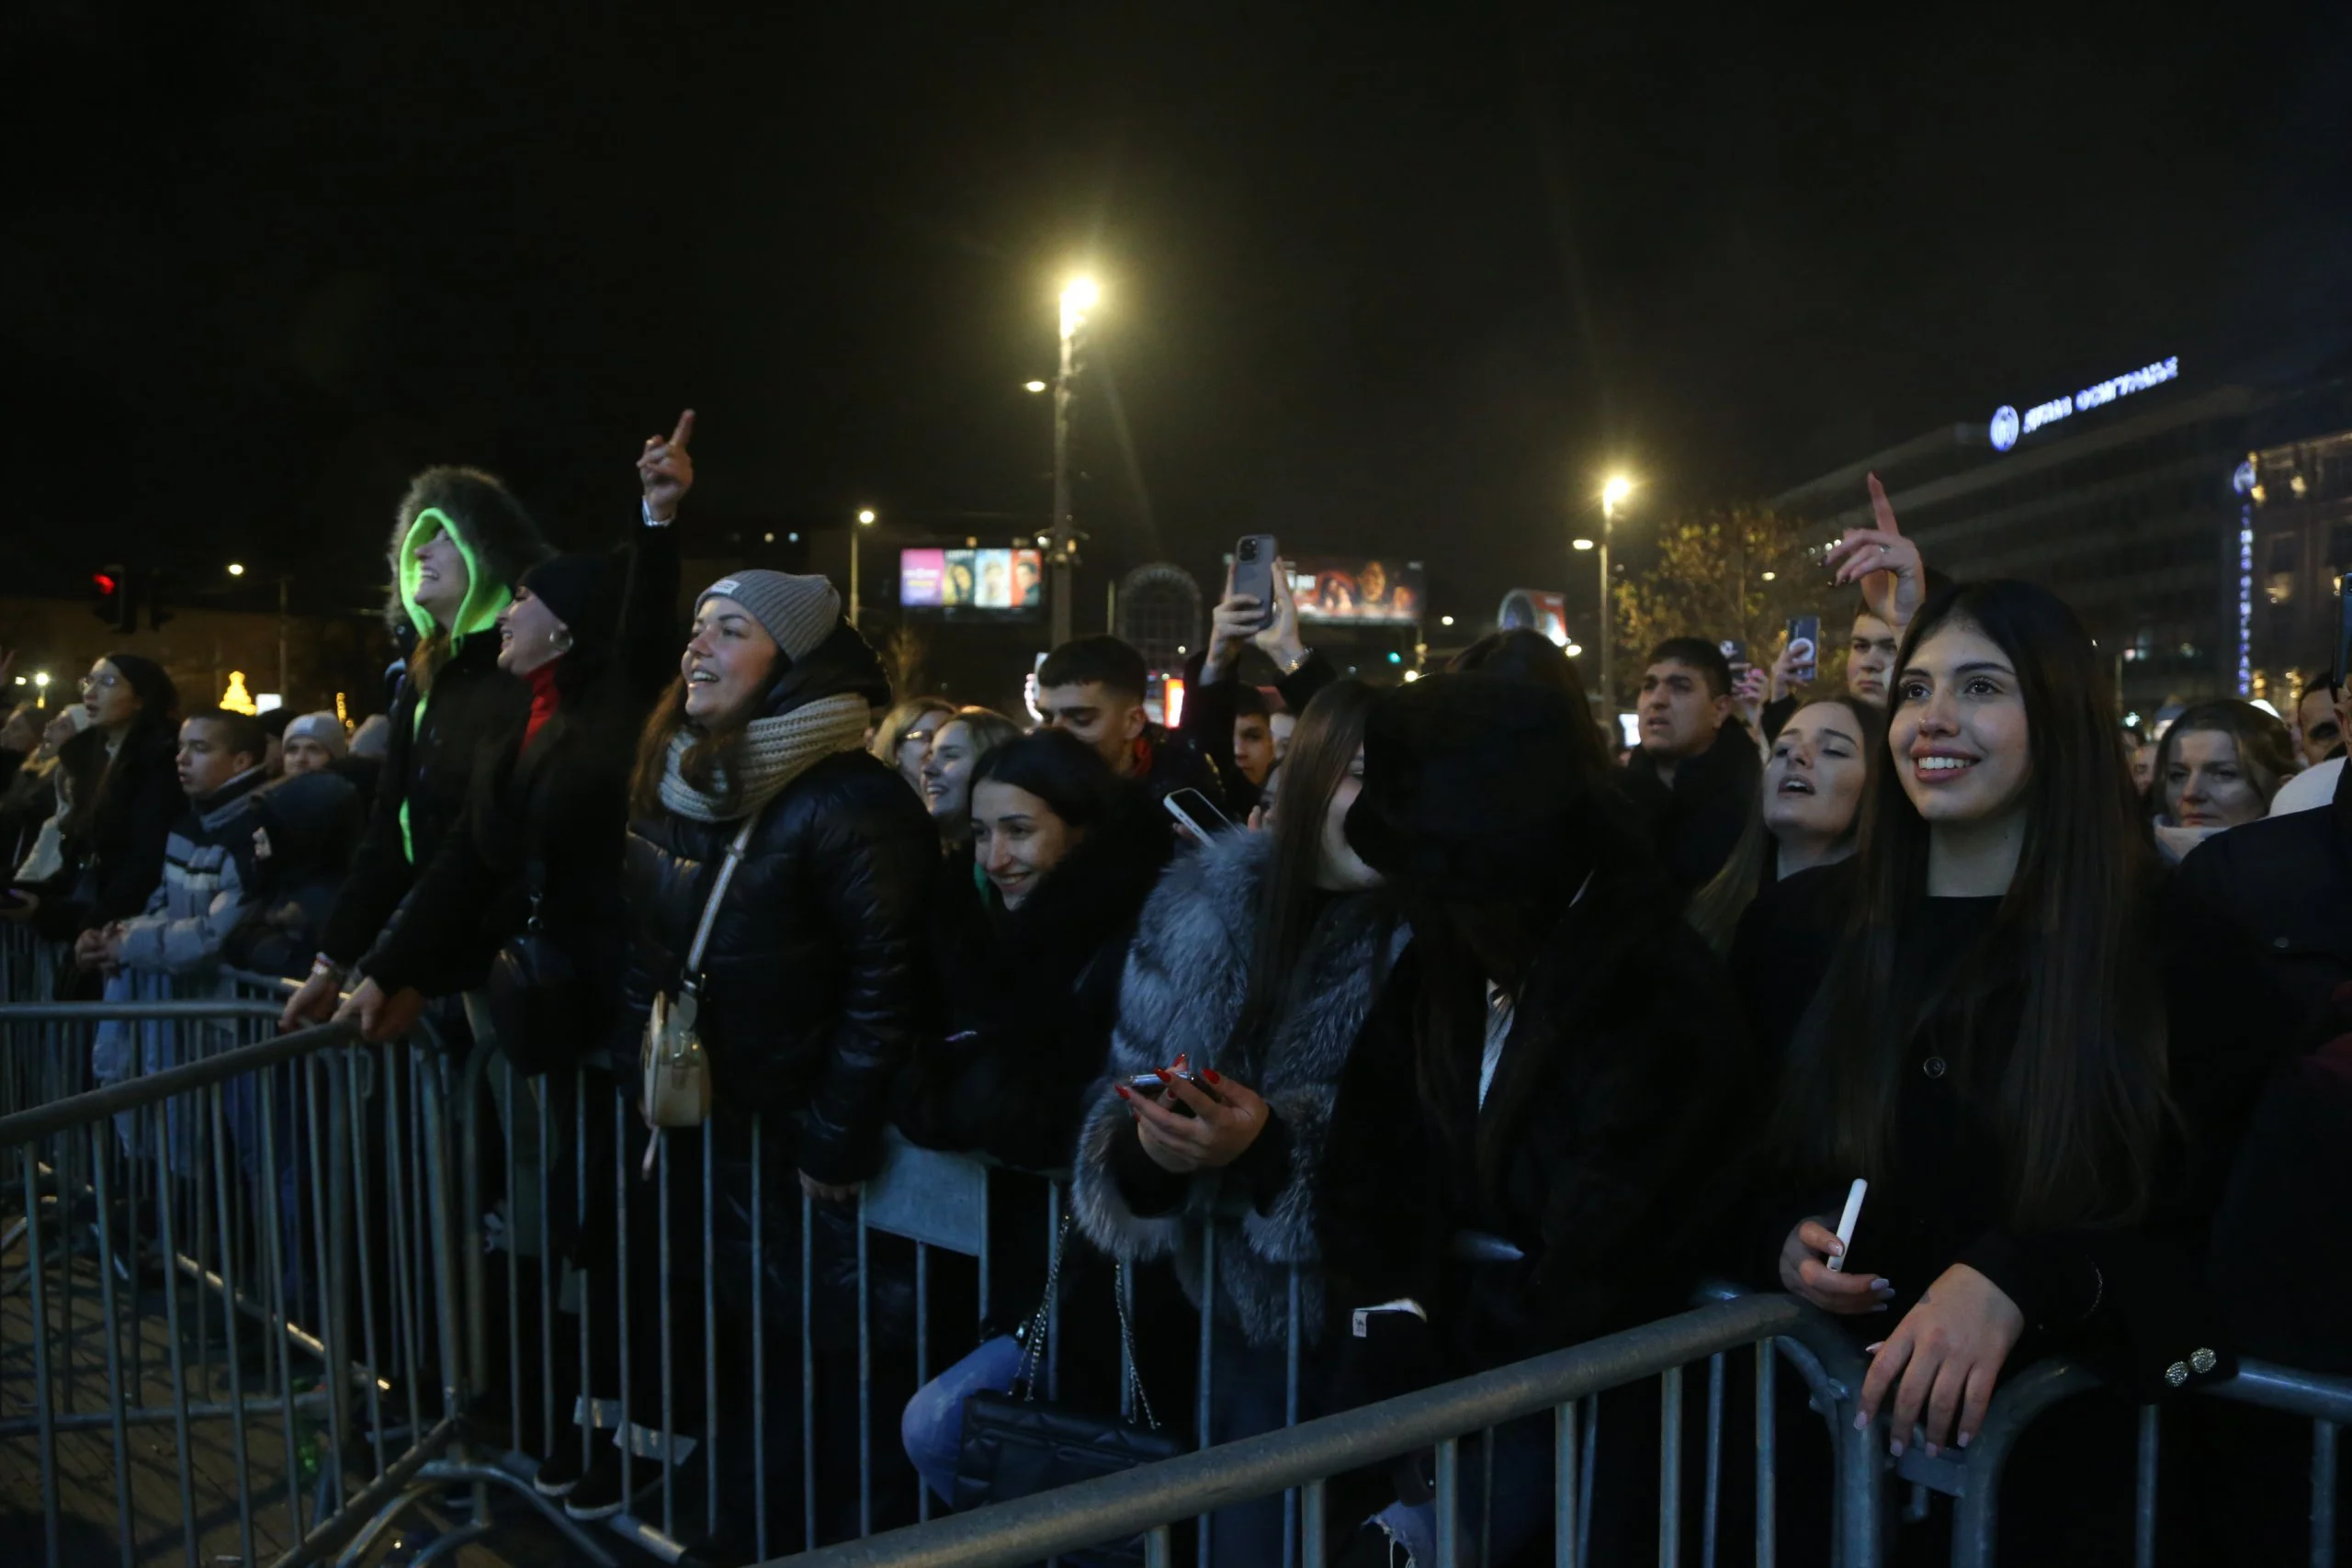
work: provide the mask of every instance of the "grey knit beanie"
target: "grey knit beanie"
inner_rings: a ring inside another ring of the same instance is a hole
[[[331,710],[322,710],[293,717],[287,725],[282,739],[288,742],[300,739],[308,739],[319,742],[333,757],[341,758],[346,754],[348,743],[343,724]]]
[[[796,662],[809,655],[831,636],[842,618],[842,599],[828,579],[821,576],[795,575],[764,569],[746,569],[717,581],[696,597],[695,615],[713,597],[726,597],[739,604],[759,622],[788,659]]]

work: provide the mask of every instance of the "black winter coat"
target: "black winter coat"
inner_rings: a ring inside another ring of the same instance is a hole
[[[767,806],[752,833],[706,952],[697,1030],[710,1055],[717,1103],[722,1115],[765,1114],[800,1171],[829,1185],[862,1181],[876,1170],[893,1076],[909,1055],[919,1023],[925,912],[939,854],[937,831],[919,799],[890,767],[863,751],[835,753],[809,766]],[[664,811],[631,823],[624,851],[624,879],[634,938],[627,986],[627,1054],[658,989],[674,994],[708,891],[740,822],[704,822]],[[872,652],[845,624],[782,682],[767,710],[772,716],[840,691],[886,696],[888,687]]]
[[[1430,1312],[1443,1375],[1498,1366],[1683,1309],[1704,1270],[1723,1220],[1718,1166],[1751,1104],[1748,1055],[1736,1004],[1718,961],[1677,913],[1677,898],[1652,866],[1640,863],[1600,869],[1552,928],[1524,985],[1493,1086],[1482,1111],[1476,1094],[1487,1007],[1476,976],[1439,986],[1418,942],[1408,948],[1348,1060],[1332,1118],[1317,1222],[1335,1324],[1354,1308],[1409,1296]],[[1416,1068],[1423,1002],[1450,1010],[1456,1049],[1426,1099]],[[1501,1237],[1524,1255],[1517,1262],[1462,1263],[1450,1255],[1451,1239],[1464,1231]],[[1495,1152],[1491,1184],[1479,1174],[1481,1144]]]
[[[77,912],[82,929],[93,929],[140,915],[162,877],[165,847],[174,825],[187,812],[187,802],[178,784],[175,766],[176,739],[170,722],[141,717],[126,734],[101,780],[96,803],[89,817],[87,876],[90,902]],[[68,744],[103,745],[103,736],[93,728]]]
[[[1655,848],[1669,879],[1685,897],[1711,880],[1729,858],[1738,841],[1760,787],[1762,763],[1753,735],[1736,718],[1722,725],[1707,751],[1677,763],[1671,786],[1661,781],[1654,760],[1637,749],[1624,768],[1624,793],[1649,823]]]
[[[897,1120],[910,1140],[929,1148],[985,1152],[1005,1163],[1038,1171],[1069,1165],[1083,1095],[1100,1074],[1117,1012],[1122,965],[1135,921],[1173,851],[1173,837],[1164,815],[1137,787],[1124,811],[1094,827],[1016,910],[1005,910],[992,886],[969,898],[947,887],[934,904],[931,959],[937,987],[940,1024],[921,1038],[901,1086]],[[970,858],[957,853],[946,862],[948,876],[970,876]]]
[[[597,1039],[606,1035],[620,997],[628,939],[621,911],[621,864],[630,771],[641,726],[676,667],[680,641],[675,614],[679,570],[674,532],[669,527],[639,527],[616,635],[594,663],[558,671],[560,705],[526,745],[519,731],[487,745],[475,761],[465,816],[419,878],[401,919],[382,936],[360,967],[388,991],[411,985],[436,996],[477,986],[499,948],[527,924],[536,878],[542,926],[598,1010]],[[570,1059],[576,1043],[552,1052],[539,1042],[535,1060]]]
[[[2259,954],[2258,994],[2247,999],[2272,1014],[2284,1013],[2290,1029],[2300,1032],[2321,1016],[2337,987],[2352,979],[2352,789],[2345,784],[2352,770],[2345,770],[2330,807],[2263,819],[2212,835],[2183,860],[2174,881],[2192,904],[2211,910],[2252,941]]]
[[[484,750],[511,745],[528,716],[529,689],[524,682],[497,669],[498,637],[477,633],[434,671],[429,695],[404,677],[390,715],[390,737],[368,829],[322,940],[322,950],[337,964],[351,964],[365,953],[465,813],[476,763]]]

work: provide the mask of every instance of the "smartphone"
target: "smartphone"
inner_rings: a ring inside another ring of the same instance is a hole
[[[1164,1095],[1167,1086],[1157,1073],[1141,1073],[1130,1077],[1129,1088],[1133,1092],[1157,1100]],[[1167,1108],[1181,1115],[1197,1118],[1198,1112],[1182,1100],[1170,1100]],[[1189,1071],[1172,1075],[1197,1088],[1201,1087],[1199,1078]]]
[[[1198,837],[1204,840],[1217,832],[1230,829],[1234,825],[1202,792],[1194,788],[1186,787],[1171,791],[1163,800],[1163,806],[1170,815]]]
[[[1797,683],[1809,683],[1816,678],[1820,626],[1819,615],[1803,615],[1791,618],[1788,624],[1788,647],[1791,651],[1792,663],[1791,680]]]
[[[1275,611],[1274,574],[1279,558],[1276,537],[1268,534],[1241,536],[1237,542],[1232,593],[1255,599],[1261,606],[1260,627],[1272,625]]]
[[[1729,666],[1735,688],[1750,668],[1744,641],[1737,639],[1724,639],[1718,645]]]

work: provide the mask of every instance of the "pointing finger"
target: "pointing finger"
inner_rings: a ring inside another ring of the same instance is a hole
[[[686,408],[680,415],[670,439],[671,445],[683,448],[689,445],[693,433],[695,417],[695,411]]]
[[[1885,490],[1873,471],[1868,475],[1867,481],[1877,527],[1889,534],[1899,534],[1899,525]]]

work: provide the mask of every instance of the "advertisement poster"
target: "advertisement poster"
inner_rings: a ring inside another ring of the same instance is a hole
[[[1566,647],[1569,640],[1565,597],[1562,593],[1531,589],[1515,589],[1507,593],[1497,615],[1498,629],[1531,629],[1540,632],[1556,645]]]
[[[1042,551],[1033,548],[910,548],[900,551],[900,605],[909,608],[960,609],[1020,613],[1043,608]]]
[[[1414,623],[1420,619],[1427,601],[1422,563],[1382,558],[1309,557],[1292,560],[1291,590],[1302,622],[1349,621],[1384,623]]]

